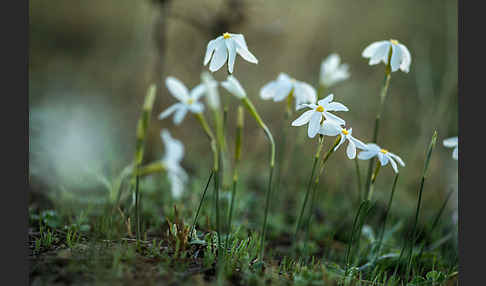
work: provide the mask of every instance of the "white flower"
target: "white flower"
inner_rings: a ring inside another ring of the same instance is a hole
[[[345,121],[335,115],[330,113],[329,111],[348,111],[348,108],[342,104],[337,102],[332,102],[333,98],[333,94],[329,94],[327,97],[318,101],[318,105],[312,103],[310,104],[303,104],[303,106],[308,107],[312,109],[305,112],[302,115],[292,122],[292,126],[301,126],[305,124],[309,123],[308,130],[308,137],[313,138],[319,132],[322,118],[329,119],[334,121],[339,124],[344,125]]]
[[[358,154],[358,159],[365,160],[367,160],[373,157],[377,156],[381,164],[381,166],[385,166],[388,162],[390,162],[395,172],[398,173],[397,165],[394,159],[397,160],[400,165],[405,166],[405,164],[401,158],[385,149],[383,149],[377,145],[373,143],[369,143],[367,144],[366,145],[366,149]]]
[[[443,145],[446,147],[450,148],[454,148],[453,151],[452,155],[453,159],[458,160],[458,138],[457,136],[455,137],[448,138],[444,140],[443,141]]]
[[[240,34],[224,33],[224,34],[212,40],[208,43],[206,53],[204,59],[204,65],[208,64],[211,59],[209,69],[212,73],[218,70],[228,61],[228,69],[229,73],[233,73],[234,66],[236,55],[237,53],[247,61],[253,63],[257,64],[259,62],[254,55],[249,51],[245,41],[244,35]]]
[[[388,57],[391,51],[391,57],[390,61],[391,71],[393,72],[399,69],[404,72],[408,73],[411,62],[411,56],[409,51],[406,46],[400,43],[396,40],[391,39],[387,41],[381,41],[375,42],[366,47],[362,53],[362,56],[366,58],[370,58],[369,65],[373,65],[377,64],[382,61],[387,65],[389,61]]]
[[[247,96],[245,91],[242,87],[238,80],[233,76],[229,75],[225,81],[220,84],[229,92],[235,96],[241,99],[246,97]]]
[[[212,76],[209,72],[205,71],[201,74],[201,79],[206,88],[206,96],[209,107],[213,109],[219,109],[220,105],[220,101],[219,97],[218,88],[217,90],[218,83]]]
[[[329,87],[341,81],[345,80],[350,77],[348,70],[348,64],[340,64],[340,58],[338,54],[332,52],[326,59],[322,61],[320,71],[320,84]]]
[[[198,99],[206,93],[206,88],[204,84],[200,84],[191,90],[190,93],[183,83],[173,77],[167,77],[166,81],[166,85],[172,95],[181,102],[172,105],[159,115],[159,119],[163,119],[175,112],[174,119],[174,123],[177,125],[181,123],[185,116],[188,111],[190,111],[193,113],[199,113],[203,112],[204,108],[203,104],[198,102]]]
[[[273,99],[275,102],[284,100],[287,96],[292,95],[295,99],[296,109],[299,109],[300,105],[306,103],[315,103],[317,99],[316,91],[312,86],[304,82],[296,80],[290,77],[284,73],[280,73],[277,79],[268,83],[261,88],[260,93],[260,97],[265,100],[269,99]]]
[[[165,147],[165,154],[162,160],[163,163],[167,169],[168,178],[171,184],[171,190],[173,197],[178,198],[181,194],[184,189],[184,186],[188,179],[188,176],[184,169],[180,166],[180,162],[181,162],[184,155],[184,147],[182,143],[178,140],[172,138],[168,130],[164,129],[161,132],[161,138],[164,143]]]
[[[348,129],[343,128],[340,124],[331,120],[324,120],[319,131],[319,134],[330,136],[335,136],[340,135],[341,139],[334,149],[335,152],[347,139],[348,143],[346,153],[349,159],[354,159],[356,156],[356,147],[363,149],[363,150],[367,148],[365,144],[361,141],[357,139],[352,136],[352,128]]]

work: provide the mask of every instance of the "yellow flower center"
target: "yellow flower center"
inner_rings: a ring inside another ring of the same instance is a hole
[[[324,108],[323,107],[319,105],[316,109],[316,111],[320,112],[324,112]]]
[[[342,129],[342,133],[345,135],[348,135],[349,133],[346,129]]]
[[[194,101],[194,99],[190,98],[187,100],[187,104],[191,105]]]
[[[384,154],[387,154],[388,152],[389,151],[385,149],[381,149],[380,152]]]
[[[392,39],[390,39],[390,42],[393,44],[397,45],[400,43],[396,40]]]
[[[226,33],[223,34],[224,39],[232,38],[231,37],[231,35],[230,34],[226,32]]]

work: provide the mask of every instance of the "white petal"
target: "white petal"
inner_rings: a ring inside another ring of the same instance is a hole
[[[369,65],[374,65],[382,61],[386,64],[388,59],[388,55],[390,50],[390,45],[392,44],[388,41],[385,41],[377,48],[373,56],[370,58]]]
[[[297,82],[294,86],[294,96],[296,99],[296,103],[298,102],[299,104],[306,103],[315,103],[317,99],[317,93],[315,89],[310,85],[308,83],[302,82]]]
[[[235,34],[229,33],[229,34],[233,40],[237,43],[237,45],[244,48],[248,50],[248,49],[245,38],[244,37],[242,34]]]
[[[397,155],[389,152],[388,155],[394,159],[397,160],[400,165],[405,166],[405,164],[403,160]]]
[[[354,141],[353,142],[356,146],[358,148],[365,150],[367,149],[367,147],[363,142],[358,139],[354,138],[356,137],[348,136],[350,141]]]
[[[320,134],[328,136],[336,136],[341,133],[341,126],[333,121],[329,120],[324,120],[324,121],[321,125],[321,127],[319,131],[319,135]]]
[[[222,36],[215,38],[208,43],[206,53],[204,59],[204,65],[208,65],[207,64],[211,58],[212,55],[217,45],[218,41],[220,41],[222,40]]]
[[[173,77],[170,76],[166,78],[166,85],[172,95],[180,101],[182,102],[186,102],[188,100],[189,96],[189,92],[188,90],[182,82],[177,79]]]
[[[382,166],[385,166],[388,162],[389,161],[389,157],[385,155],[382,152],[378,152],[378,158]]]
[[[338,143],[334,149],[335,152],[342,144],[343,144],[346,139],[346,137],[341,134],[339,143]]]
[[[185,116],[188,111],[188,108],[185,106],[183,106],[177,110],[175,114],[173,119],[174,123],[174,124],[179,125],[181,123]]]
[[[369,143],[367,144],[366,145],[366,150],[370,150],[375,152],[379,152],[381,149],[381,147],[373,143]]]
[[[452,154],[453,159],[458,160],[458,147],[455,147]]]
[[[402,55],[402,61],[400,67],[400,69],[404,72],[408,73],[411,62],[411,55],[408,49],[405,45],[401,44],[398,44],[401,49]]]
[[[236,49],[234,40],[228,39],[224,41],[228,51],[228,70],[230,74],[233,73],[235,60],[236,56]]]
[[[209,66],[209,71],[214,72],[218,70],[223,66],[226,61],[228,57],[228,51],[225,43],[224,40],[222,41],[218,41],[216,45],[216,49],[215,50]]]
[[[402,56],[401,49],[398,45],[392,44],[391,43],[392,49],[392,55],[390,63],[392,72],[397,71],[400,67],[401,62],[402,60]]]
[[[203,104],[198,102],[195,102],[188,106],[188,108],[189,110],[194,113],[200,113],[204,111],[204,106]]]
[[[362,53],[362,57],[369,58],[373,56],[376,52],[376,51],[381,45],[387,41],[377,41],[379,42],[374,42],[369,45],[364,49]]]
[[[279,83],[276,81],[271,81],[263,86],[260,90],[260,97],[265,100],[271,99],[275,97],[276,92],[279,87]]]
[[[277,78],[278,81],[285,81],[290,82],[291,80],[290,76],[285,73],[280,73],[278,77]]]
[[[324,113],[324,117],[327,119],[332,120],[338,123],[338,124],[345,125],[345,121],[339,117],[329,112],[325,111],[322,113]]]
[[[443,139],[443,144],[445,147],[449,147],[450,148],[454,147],[458,145],[458,137],[451,137],[449,138],[448,138],[444,140]]]
[[[328,96],[318,101],[318,104],[324,106],[328,104],[333,101],[333,94],[329,94]]]
[[[356,156],[356,147],[352,140],[348,140],[348,145],[346,151],[347,155],[349,159],[354,159]]]
[[[388,157],[392,167],[396,174],[397,172],[398,174],[398,170],[396,162],[394,161],[392,157]]]
[[[314,138],[317,134],[320,128],[320,122],[322,118],[322,116],[320,112],[314,112],[311,116],[310,120],[309,121],[308,131],[308,135],[310,138]]]
[[[364,150],[366,151],[361,151],[358,155],[358,159],[363,160],[367,160],[377,155],[377,152],[370,150]]]
[[[324,108],[328,111],[349,111],[349,109],[347,107],[340,103],[336,102],[331,102],[325,107]]]
[[[202,96],[206,93],[206,87],[205,83],[202,83],[198,85],[191,90],[190,95],[191,98],[196,101]],[[212,83],[207,83],[210,84]]]
[[[178,162],[182,160],[184,153],[184,147],[181,141],[177,140],[172,137],[167,129],[163,129],[160,135],[165,146],[165,160],[171,161],[174,162]]]
[[[321,74],[327,73],[331,72],[331,73],[335,71],[338,67],[340,62],[340,58],[338,54],[334,53],[332,53],[322,62],[321,67]]]
[[[301,126],[308,123],[311,117],[315,112],[314,110],[308,110],[301,115],[295,120],[290,124],[293,126]]]
[[[289,95],[292,90],[292,84],[289,82],[284,81],[280,81],[276,90],[275,91],[274,101],[281,101],[285,99]]]
[[[177,103],[175,104],[174,104],[161,113],[160,112],[159,119],[161,119],[161,120],[166,118],[172,114],[174,112],[180,108],[184,106],[183,105],[182,103]]]
[[[258,61],[254,55],[247,49],[241,47],[237,47],[236,50],[237,53],[247,61],[253,63],[258,64]]]
[[[227,77],[226,81],[222,82],[221,85],[230,92],[230,93],[239,98],[243,98],[246,97],[246,93],[239,82],[234,76],[231,75]]]

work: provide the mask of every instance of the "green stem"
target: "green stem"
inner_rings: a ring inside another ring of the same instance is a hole
[[[210,175],[207,182],[205,187],[201,198],[196,212],[195,217],[190,230],[190,235],[192,236],[193,231],[197,222],[197,221],[205,196],[211,180],[214,174],[213,170],[211,170]]]
[[[270,143],[271,150],[269,168],[270,168],[269,177],[268,187],[266,197],[266,202],[264,219],[262,227],[261,239],[260,248],[260,259],[263,260],[264,256],[264,243],[266,226],[271,193],[272,189],[272,183],[273,171],[275,163],[275,143],[272,135],[270,131],[266,125],[262,120],[260,116],[252,103],[248,97],[244,97],[241,99],[244,105],[249,111],[256,121],[258,125],[262,128],[266,135]]]
[[[391,77],[390,64],[390,63],[387,64],[384,81],[381,91],[380,96],[380,104],[378,112],[375,121],[375,123],[372,142],[377,143],[378,139],[379,130],[380,122],[383,111],[389,85]],[[366,187],[367,192],[367,196],[369,192],[371,178],[371,174],[375,158],[372,158],[369,162],[367,178]],[[391,58],[391,55],[389,55],[389,58]],[[391,54],[391,49],[390,52]]]
[[[153,83],[148,89],[147,94],[144,100],[143,111],[141,116],[138,121],[136,133],[137,137],[136,145],[135,162],[134,172],[133,176],[135,176],[135,209],[136,231],[136,238],[138,243],[140,239],[140,229],[141,231],[140,222],[140,202],[139,204],[140,196],[139,183],[140,177],[139,173],[141,164],[142,164],[144,151],[146,135],[147,133],[151,115],[151,113],[156,94],[156,87]]]
[[[430,161],[431,155],[436,143],[437,139],[437,131],[434,131],[431,141],[429,145],[425,160],[423,172],[418,193],[418,198],[415,215],[414,223],[413,228],[411,233],[412,235],[410,239],[410,248],[406,273],[407,277],[407,281],[408,281],[410,269],[411,269],[412,257],[413,247],[415,243],[417,238],[416,233],[416,229],[418,221],[421,203],[424,184],[427,176],[427,172]]]
[[[296,226],[296,229],[294,235],[293,243],[295,248],[296,245],[297,235],[301,225],[303,216],[308,199],[312,184],[317,164],[320,158],[320,154],[322,149],[324,140],[323,141],[323,136],[320,136],[318,145],[314,158],[312,169],[304,199],[299,215]]]
[[[390,196],[385,214],[383,225],[381,232],[379,236],[378,242],[375,253],[374,260],[375,262],[378,257],[383,239],[387,221],[389,214],[391,206],[394,196],[395,190],[397,183],[399,175],[399,173],[398,172],[395,176],[392,187],[392,190]]]
[[[372,195],[373,195],[376,178],[381,168],[381,164],[379,160],[377,160],[376,163],[375,171],[373,173],[371,177],[371,180],[368,195],[367,200],[371,201]]]
[[[226,240],[226,244],[225,249],[229,248],[228,247],[229,236],[230,236],[232,229],[232,217],[236,193],[236,189],[238,181],[239,176],[238,171],[239,164],[241,156],[242,137],[244,122],[244,111],[242,106],[239,106],[238,109],[237,126],[236,130],[235,149],[235,155],[234,153],[235,160],[235,164],[233,178],[233,182],[231,200],[230,208],[228,218],[228,234]]]
[[[358,204],[361,200],[362,192],[362,185],[360,171],[359,164],[357,156],[354,160],[355,164],[355,167],[357,179],[357,190],[358,194],[357,198],[358,198],[357,202]]]

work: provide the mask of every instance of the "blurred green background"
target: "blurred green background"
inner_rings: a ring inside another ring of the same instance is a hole
[[[414,210],[426,149],[434,130],[438,131],[439,141],[433,155],[424,194],[423,211],[429,215],[436,211],[450,189],[457,189],[457,162],[451,158],[452,150],[442,147],[442,139],[458,135],[457,88],[457,1],[292,1],[288,0],[210,1],[169,0],[161,1],[39,1],[31,0],[30,5],[29,103],[30,114],[29,129],[30,148],[29,153],[30,205],[51,204],[44,195],[54,192],[54,201],[65,198],[81,201],[100,188],[99,176],[114,177],[133,159],[135,146],[135,129],[147,88],[152,81],[160,86],[154,108],[145,158],[147,162],[159,159],[165,152],[159,134],[162,128],[168,128],[174,137],[183,141],[186,151],[183,166],[198,184],[198,191],[209,171],[212,157],[205,135],[193,116],[188,116],[180,126],[173,125],[172,120],[158,121],[157,115],[175,101],[163,83],[168,75],[176,76],[191,88],[199,83],[201,71],[208,69],[201,65],[208,41],[227,31],[244,34],[250,50],[260,61],[256,66],[237,58],[234,73],[244,87],[279,143],[282,131],[285,104],[261,100],[258,95],[260,88],[283,72],[317,87],[321,61],[332,52],[338,53],[344,63],[349,64],[351,77],[331,88],[336,100],[349,107],[350,112],[340,114],[353,129],[353,135],[365,142],[371,140],[385,65],[368,66],[368,60],[361,57],[361,52],[371,42],[393,38],[405,44],[412,54],[410,73],[393,72],[382,122],[378,144],[401,156],[408,166],[400,169],[401,175],[396,195],[401,204],[393,211],[411,216]],[[261,199],[262,206],[267,177],[267,144],[264,134],[247,114],[244,137],[242,174],[243,185]],[[304,134],[298,128],[289,126],[290,147],[296,140],[301,142],[300,148],[286,150],[288,168],[283,179],[285,189],[299,201],[309,175],[317,141],[298,136]],[[356,196],[355,164],[345,156],[344,147],[331,157],[321,183],[322,191],[355,200]],[[392,169],[387,166],[378,177],[375,195],[378,200],[386,202],[393,177]],[[220,88],[222,99],[230,103],[228,127],[230,151],[233,146],[237,102]],[[226,66],[213,75],[219,80],[226,78]],[[363,180],[369,162],[360,161]],[[449,205],[452,210],[457,207],[456,193]],[[194,208],[199,193],[190,194]]]

